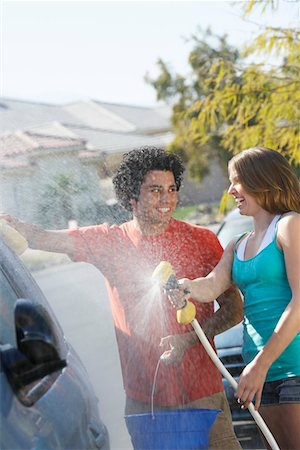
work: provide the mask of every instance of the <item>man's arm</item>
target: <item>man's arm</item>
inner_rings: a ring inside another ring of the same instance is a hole
[[[52,252],[64,253],[72,257],[74,250],[73,240],[66,230],[45,230],[37,226],[21,221],[15,217],[4,213],[0,213],[0,219],[4,220],[12,227],[16,229],[19,233],[25,237],[30,248],[35,249]]]
[[[200,324],[204,332],[209,339],[214,336],[219,334],[239,323],[243,320],[243,301],[240,293],[238,289],[234,288],[230,288],[229,290],[219,296],[216,300],[219,305],[219,309],[210,317],[203,323]]]
[[[243,320],[243,301],[240,292],[235,288],[231,288],[227,292],[218,297],[217,301],[220,307],[215,313],[204,322],[200,324],[207,338],[210,339],[216,335],[221,333],[239,323]],[[164,363],[174,364],[180,363],[186,350],[194,344],[199,342],[199,338],[194,330],[178,335],[172,335],[162,338],[160,345],[165,353]]]

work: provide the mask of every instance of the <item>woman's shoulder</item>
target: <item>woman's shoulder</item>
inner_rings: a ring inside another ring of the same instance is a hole
[[[290,211],[288,212],[287,212],[281,215],[281,218],[292,217],[300,217],[300,213],[299,213],[295,211]]]
[[[300,219],[300,214],[294,211],[289,211],[289,212],[282,214],[278,222],[278,226],[281,227],[279,226],[283,227],[286,226],[290,224],[295,224],[299,223]]]
[[[296,212],[292,211],[282,215],[278,222],[278,229],[277,236],[280,240],[280,237],[284,237],[288,235],[290,235],[294,238],[295,238],[299,239],[300,233],[300,214]]]

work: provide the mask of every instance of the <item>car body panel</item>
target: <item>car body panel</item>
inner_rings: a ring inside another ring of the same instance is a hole
[[[18,344],[15,328],[14,305],[18,298],[28,298],[33,304],[42,305],[47,312],[59,357],[66,361],[65,367],[47,375],[18,390],[9,380],[9,374],[5,365],[1,363],[0,374],[1,413],[0,422],[0,450],[23,449],[43,449],[47,448],[68,450],[109,449],[109,437],[105,426],[100,419],[98,409],[98,401],[95,395],[87,373],[77,354],[64,337],[63,331],[46,299],[29,272],[23,265],[20,260],[0,238],[0,275],[1,279],[0,294],[1,322],[0,341],[1,359],[2,363],[7,350],[14,349]]]

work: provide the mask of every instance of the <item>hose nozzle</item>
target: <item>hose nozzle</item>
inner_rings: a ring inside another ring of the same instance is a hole
[[[194,304],[190,302],[184,297],[181,294],[177,296],[176,290],[179,291],[179,285],[174,271],[171,264],[166,261],[161,261],[154,271],[152,275],[152,279],[156,280],[165,291],[173,306],[175,306],[177,310],[177,319],[178,323],[183,324],[187,324],[192,322],[195,317],[196,313],[196,309]]]
[[[186,306],[187,300],[181,296],[176,295],[175,290],[179,290],[179,287],[177,279],[173,269],[170,263],[166,261],[161,261],[154,271],[152,275],[152,279],[154,279],[165,291],[172,304],[178,309],[180,309]]]

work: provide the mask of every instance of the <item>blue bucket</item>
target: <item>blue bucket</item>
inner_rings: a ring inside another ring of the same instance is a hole
[[[130,434],[133,446],[135,450],[184,450],[207,449],[209,440],[209,432],[211,427],[219,414],[220,410],[200,409],[189,409],[187,410],[177,410],[158,412],[153,414],[149,413],[130,415],[125,416],[127,427]]]

